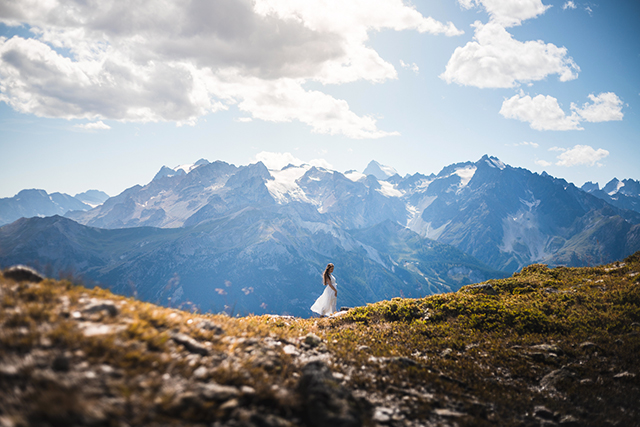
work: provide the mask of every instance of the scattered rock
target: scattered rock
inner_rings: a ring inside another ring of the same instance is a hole
[[[563,352],[557,345],[549,344],[541,344],[537,345],[531,346],[531,349],[558,354],[562,354]]]
[[[614,374],[614,378],[619,379],[629,378],[633,378],[637,375],[635,373],[631,373],[626,371],[625,372],[619,373],[615,375]]]
[[[555,370],[546,375],[542,378],[540,382],[540,386],[544,389],[553,389],[563,380],[568,378],[572,376],[570,372],[565,369],[561,368],[562,369]]]
[[[208,373],[208,371],[206,367],[204,366],[199,366],[193,373],[193,377],[200,380],[206,378]]]
[[[305,337],[303,341],[304,343],[312,348],[316,347],[322,343],[322,339],[315,334],[314,333],[310,333],[305,336]]]
[[[450,356],[453,351],[451,348],[447,348],[443,350],[440,355],[442,357],[446,357]]]
[[[213,331],[215,335],[220,335],[224,334],[224,329],[220,326],[209,320],[203,320],[197,324],[197,327],[204,330],[209,331]]]
[[[439,409],[434,409],[434,413],[442,417],[461,417],[467,415],[465,414],[454,410],[443,408],[437,408]]]
[[[558,293],[559,292],[558,289],[549,287],[544,289],[544,292],[550,294],[554,293]]]
[[[391,408],[383,407],[376,407],[374,411],[373,418],[372,416],[373,421],[380,423],[387,423],[391,421],[391,417],[393,416],[394,412],[395,411]]]
[[[17,265],[8,268],[4,270],[3,274],[5,278],[13,280],[17,282],[31,282],[38,283],[44,280],[44,276],[39,273],[34,269],[24,265]]]
[[[97,313],[102,311],[106,311],[109,315],[113,317],[117,316],[119,312],[118,308],[113,301],[109,300],[103,300],[93,299],[80,311],[85,314],[90,314]]]
[[[536,417],[548,420],[552,420],[554,417],[554,413],[544,406],[536,406],[534,409],[534,414]]]
[[[322,361],[313,361],[303,367],[301,376],[296,389],[302,404],[302,414],[303,422],[312,427],[358,427],[362,425],[365,411],[350,393],[336,381],[328,367]]]
[[[216,383],[208,383],[206,384],[201,384],[199,387],[199,396],[206,400],[221,401],[227,401],[234,398],[238,397],[240,395],[240,391],[236,387],[230,386],[221,385]]]
[[[206,347],[191,337],[185,334],[181,333],[173,333],[170,338],[175,342],[184,346],[189,352],[205,356],[209,354],[209,352]]]
[[[598,347],[595,343],[588,341],[587,341],[580,344],[579,347],[584,350],[594,350],[598,348]]]
[[[562,417],[561,418],[559,422],[560,425],[566,427],[577,427],[580,425],[579,420],[578,418],[572,415],[566,415]]]

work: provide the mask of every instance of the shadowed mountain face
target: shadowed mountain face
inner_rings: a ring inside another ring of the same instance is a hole
[[[584,184],[581,189],[607,202],[612,205],[622,209],[626,209],[640,212],[640,182],[630,179],[619,180],[614,178],[600,190],[598,185],[590,182]]]
[[[445,168],[437,175],[389,176],[393,169],[372,162],[366,170],[381,177],[353,172],[343,173],[309,166],[289,166],[281,170],[269,170],[261,163],[238,168],[220,161],[212,163],[202,161],[188,173],[163,168],[152,182],[143,187],[132,187],[92,211],[71,213],[67,216],[86,225],[104,228],[148,226],[168,228],[196,225],[239,212],[246,208],[275,211],[295,222],[302,222],[317,229],[328,226],[350,231],[368,228],[387,220],[400,224],[422,236],[452,245],[477,258],[494,269],[513,272],[533,262],[564,263],[570,258],[570,265],[589,265],[595,259],[608,262],[640,249],[630,232],[633,225],[640,223],[640,213],[613,206],[605,200],[582,191],[564,180],[506,165],[496,158],[485,156],[478,161],[454,164]],[[624,252],[595,240],[586,238],[598,224],[585,220],[593,217],[613,219],[627,225],[615,228],[616,238],[610,241],[623,242]],[[619,189],[633,190],[632,181],[625,185],[615,185]]]
[[[56,193],[48,194],[45,190],[31,189],[28,190],[23,190],[13,197],[0,199],[0,226],[10,223],[22,217],[28,217],[62,215],[73,210],[87,210],[92,208],[92,204],[89,200],[98,200],[105,195],[102,201],[109,197],[101,192],[94,193],[88,192],[77,195],[75,197],[62,193]],[[100,203],[95,203],[94,206]]]
[[[255,209],[246,209],[239,213],[193,227],[162,229],[148,227],[106,230],[84,226],[62,217],[23,219],[0,229],[0,265],[10,265],[33,260],[49,272],[69,272],[107,285],[116,292],[171,306],[192,303],[203,311],[235,313],[275,313],[305,316],[310,314],[308,308],[323,290],[320,277],[325,265],[331,261],[336,265],[340,306],[354,306],[399,296],[414,297],[456,290],[463,285],[503,275],[452,247],[424,238],[390,221],[371,228],[351,232],[329,227],[322,229],[307,228],[278,213]]]

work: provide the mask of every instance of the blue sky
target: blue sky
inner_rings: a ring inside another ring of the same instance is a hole
[[[627,1],[475,0],[406,1],[396,0],[273,0],[165,1],[159,9],[156,1],[8,1],[0,4],[0,197],[10,197],[26,187],[73,194],[96,188],[114,196],[132,185],[148,183],[163,164],[172,167],[205,158],[243,165],[260,159],[275,166],[285,161],[312,162],[340,171],[363,170],[372,158],[402,173],[432,173],[451,163],[476,160],[488,153],[511,165],[561,177],[580,186],[587,180],[604,184],[614,177],[640,179],[640,52],[640,3]]]

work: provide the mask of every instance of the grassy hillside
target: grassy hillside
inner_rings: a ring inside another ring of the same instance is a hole
[[[90,290],[66,281],[19,282],[0,277],[0,426],[134,426],[138,425],[325,426],[441,426],[530,426],[640,426],[640,364],[640,252],[622,262],[593,268],[554,268],[534,264],[506,279],[464,287],[458,292],[417,299],[395,299],[352,309],[332,319],[305,319],[264,315],[233,318],[221,315],[203,315],[165,308],[117,296],[98,288]]]

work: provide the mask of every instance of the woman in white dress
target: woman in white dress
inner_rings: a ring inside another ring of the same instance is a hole
[[[337,296],[337,284],[335,278],[332,274],[334,267],[333,263],[329,263],[326,268],[323,274],[323,283],[325,287],[324,291],[311,307],[311,311],[312,311],[322,316],[330,315],[336,312]]]

